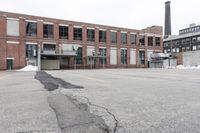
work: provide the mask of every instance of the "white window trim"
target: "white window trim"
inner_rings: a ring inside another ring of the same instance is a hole
[[[49,22],[43,22],[43,24],[55,25],[53,24],[55,23]]]
[[[37,21],[33,20],[26,20],[26,22],[30,22],[37,23]]]
[[[63,26],[68,27],[70,26],[66,24],[59,24],[59,26]]]
[[[5,59],[9,60],[7,59],[11,60],[14,60],[14,57],[8,57]]]
[[[120,49],[127,50],[127,48],[126,48],[122,48]]]
[[[7,17],[7,20],[10,20],[19,21],[19,18],[11,18]]]
[[[86,29],[95,30],[95,28],[90,27],[86,27],[88,28]]]
[[[129,34],[136,35],[138,33],[132,32]]]
[[[75,28],[82,28],[82,26],[72,26]]]
[[[53,45],[57,43],[53,42],[42,42],[42,44],[52,44]]]
[[[37,45],[39,43],[35,42],[26,42],[25,44]]]
[[[19,41],[8,41],[5,43],[10,44],[19,44]]]
[[[41,19],[37,19],[37,21],[43,22],[43,20]]]
[[[122,33],[126,33],[127,35],[127,32],[123,31],[120,32]]]
[[[101,47],[98,48],[106,49],[106,47],[99,46]]]
[[[99,29],[99,31],[106,31],[106,29]]]
[[[112,32],[118,32],[115,30],[109,30]]]

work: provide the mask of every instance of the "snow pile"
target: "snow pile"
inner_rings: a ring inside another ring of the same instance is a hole
[[[164,68],[169,69],[175,69],[177,67],[173,66],[167,66]]]
[[[189,66],[179,65],[175,68],[178,69],[200,69],[200,65],[196,66]]]
[[[38,71],[38,67],[36,66],[28,65],[23,68],[17,71]]]

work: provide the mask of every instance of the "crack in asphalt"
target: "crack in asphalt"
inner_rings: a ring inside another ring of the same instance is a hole
[[[72,128],[81,126],[85,126],[94,124],[94,123],[98,124],[98,128],[102,130],[107,133],[108,133],[112,131],[114,133],[116,132],[118,125],[118,121],[115,116],[115,115],[110,112],[107,108],[97,105],[91,103],[87,97],[83,97],[86,99],[87,99],[88,103],[84,105],[86,105],[88,108],[88,105],[93,106],[100,108],[104,110],[112,117],[113,117],[114,121],[115,121],[115,125],[113,130],[110,130],[109,127],[105,127],[108,125],[103,126],[105,122],[101,123],[103,121],[99,120],[104,118],[100,118],[100,116],[96,116],[93,114],[96,117],[99,117],[97,121],[101,121],[100,123],[98,122],[96,123],[96,121],[76,124],[65,126],[67,127],[60,126],[64,123],[60,123],[59,120],[58,115],[61,115],[62,111],[55,105],[56,104],[51,102],[53,101],[49,99],[52,96],[49,96],[47,101],[48,101],[49,105],[53,110],[55,112],[58,123],[59,128],[62,130],[64,130],[68,128]],[[35,74],[35,79],[39,80],[39,81],[45,86],[43,87],[49,91],[53,91],[57,89],[59,89],[58,92],[58,94],[62,94],[63,95],[60,91],[59,87],[69,89],[75,89],[73,88],[79,89],[83,88],[82,86],[78,86],[67,82],[59,78],[56,78],[52,76],[51,75],[46,73],[47,72],[39,71],[41,72],[37,72],[36,76]],[[86,109],[87,110],[84,110],[91,114],[89,110],[88,110],[82,105],[83,103],[77,101],[76,103],[74,103],[72,97],[68,96],[69,95],[64,95],[66,97],[76,106],[81,110],[82,110]],[[58,102],[57,104],[62,104],[62,102]],[[93,119],[94,118],[89,118],[89,119]],[[23,132],[26,133],[30,133],[28,132]],[[60,110],[61,112],[57,111]],[[96,119],[95,117],[94,119],[94,120]],[[64,103],[63,106],[65,105]],[[89,117],[91,117],[90,115]]]
[[[84,130],[81,132],[87,132],[88,129],[91,130],[90,126],[94,127],[93,128],[93,131],[96,127],[98,131],[99,130],[104,131],[101,133],[110,133],[111,131],[109,127],[110,126],[107,126],[105,122],[101,117],[89,112],[89,110],[84,110],[86,109],[78,106],[83,103],[81,103],[77,101],[75,104],[74,99],[71,98],[71,97],[60,93],[59,91],[58,93],[48,96],[48,101],[49,105],[53,110],[55,112],[58,123],[58,125],[61,130],[61,132],[66,132],[62,130],[68,129],[71,130],[71,128],[76,130]]]
[[[118,121],[116,117],[113,113],[112,114],[110,110],[109,112],[109,109],[105,107],[91,103],[89,99],[89,98],[83,96],[79,96],[77,97],[81,97],[87,100],[87,103],[91,106],[93,106],[106,110],[106,112],[112,116],[115,121],[115,126],[113,130],[113,133],[115,133],[117,131],[118,125]]]

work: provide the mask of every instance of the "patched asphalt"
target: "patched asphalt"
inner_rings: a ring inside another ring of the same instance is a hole
[[[56,92],[47,97],[47,102],[48,100],[49,105],[54,111],[56,115],[57,121],[62,133],[111,133],[111,129],[107,126],[105,122],[101,117],[91,113],[90,112],[87,104],[82,103],[74,99],[67,95],[64,95],[55,90],[59,89],[59,87],[63,89],[81,89],[84,87],[76,85],[75,85],[65,81],[59,78],[56,78],[50,75],[43,71],[41,71],[36,73],[35,78],[36,79],[40,81],[44,86],[44,88],[51,92],[56,91]]]

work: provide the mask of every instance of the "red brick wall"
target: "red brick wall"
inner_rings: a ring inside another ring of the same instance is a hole
[[[102,25],[98,25],[94,24],[78,22],[49,18],[34,16],[4,12],[0,12],[0,69],[6,69],[6,58],[10,56],[14,56],[14,68],[20,68],[26,66],[25,55],[25,42],[37,42],[40,46],[44,41],[53,42],[58,45],[64,43],[73,43],[82,45],[83,51],[83,63],[82,68],[88,66],[86,61],[87,57],[87,45],[95,46],[96,53],[99,51],[99,46],[106,47],[106,51],[107,57],[106,67],[144,67],[139,64],[139,49],[144,48],[146,52],[145,54],[147,59],[147,49],[162,50],[162,44],[163,40],[161,38],[161,46],[159,47],[155,46],[155,36],[162,36],[162,27],[158,26],[149,27],[140,31],[140,30],[131,29],[115,27]],[[6,36],[6,18],[5,16],[13,18],[18,18],[20,23],[20,37],[10,37]],[[37,21],[37,37],[26,37],[25,29],[26,27],[26,23],[25,19],[28,20],[32,20]],[[43,22],[47,22],[54,23],[54,38],[50,39],[43,39]],[[141,47],[139,44],[139,33],[148,33],[153,34],[153,47],[148,47],[147,42],[147,34],[145,37],[145,47]],[[64,24],[69,25],[69,40],[63,40],[59,39],[59,24]],[[82,33],[82,41],[73,41],[73,26],[80,26],[83,28]],[[117,65],[110,65],[110,49],[111,45],[113,47],[117,47]],[[87,27],[94,28],[95,30],[95,42],[87,42]],[[99,29],[104,29],[107,31],[106,36],[106,43],[99,43]],[[121,48],[127,48],[127,65],[121,64]],[[136,65],[130,65],[130,49],[132,48],[136,49]],[[117,44],[110,44],[110,30],[117,30]],[[137,41],[135,46],[130,44],[130,32],[137,33]],[[121,42],[121,32],[127,32],[127,44],[122,46]],[[19,44],[6,44],[6,41],[13,41],[11,40],[19,41]],[[99,66],[99,59],[96,65]],[[146,65],[147,67],[147,60]]]
[[[6,69],[6,37],[5,39],[6,35],[6,17],[4,16],[0,16],[0,70],[2,69]]]

